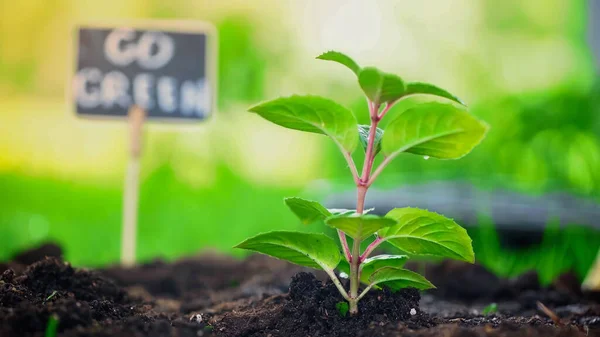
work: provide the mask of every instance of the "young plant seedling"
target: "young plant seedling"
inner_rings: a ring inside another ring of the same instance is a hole
[[[496,314],[498,312],[498,308],[497,303],[491,303],[485,307],[482,311],[482,315],[487,316],[492,314]]]
[[[470,238],[465,230],[452,220],[433,212],[415,208],[395,208],[384,216],[370,215],[364,208],[367,191],[388,164],[403,152],[438,159],[457,159],[467,155],[484,137],[489,127],[468,112],[463,102],[445,90],[427,83],[407,82],[395,75],[383,72],[373,67],[361,67],[349,57],[339,52],[330,51],[320,55],[318,59],[336,62],[349,68],[356,76],[360,87],[366,96],[369,109],[370,125],[360,125],[351,111],[331,100],[317,96],[295,96],[279,98],[256,105],[248,110],[274,123],[287,128],[325,135],[332,139],[346,159],[357,189],[356,210],[328,209],[317,202],[298,198],[288,198],[284,201],[294,214],[305,224],[322,221],[337,230],[342,253],[333,239],[323,234],[306,233],[291,231],[276,231],[260,234],[244,241],[235,247],[262,253],[300,265],[325,270],[349,306],[349,314],[358,314],[358,303],[368,291],[374,288],[387,287],[394,291],[407,287],[426,289],[435,287],[421,275],[403,268],[408,255],[384,255],[369,257],[381,243],[386,242],[411,255],[427,255],[474,262],[474,254]],[[383,129],[378,127],[393,106],[400,101],[414,95],[430,95],[433,99],[418,102],[399,114],[394,114]],[[365,152],[365,159],[360,174],[351,156],[360,143]],[[334,272],[336,268],[349,274],[350,288],[346,290]],[[361,242],[370,240],[368,247],[361,253]],[[374,168],[375,159],[379,154],[382,158],[378,166]],[[360,283],[367,285],[359,292]],[[350,246],[347,237],[353,239]]]

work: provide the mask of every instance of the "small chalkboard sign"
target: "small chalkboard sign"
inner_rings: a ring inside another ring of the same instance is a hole
[[[151,120],[193,121],[202,120],[210,116],[213,110],[215,93],[214,68],[214,41],[216,37],[212,26],[203,23],[185,22],[162,22],[159,21],[133,25],[109,26],[80,26],[76,28],[75,49],[75,71],[72,81],[71,99],[77,114],[84,117],[126,117],[130,108],[134,105],[144,110],[147,118]]]
[[[122,24],[95,26],[77,26],[74,42],[75,46],[74,60],[75,68],[68,97],[78,116],[89,117],[128,117],[130,143],[128,164],[125,174],[123,205],[123,220],[121,246],[121,262],[128,267],[136,262],[137,211],[144,124],[147,119],[165,121],[201,121],[213,114],[215,102],[215,75],[216,33],[210,24],[180,21],[169,22],[161,21],[151,21],[133,25]]]

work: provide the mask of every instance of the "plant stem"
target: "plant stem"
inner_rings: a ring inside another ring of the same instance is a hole
[[[350,291],[349,312],[353,315],[358,314],[358,309],[357,305],[358,301],[358,292],[360,281],[360,269],[359,271],[360,263],[360,241],[354,239],[352,253],[353,258],[350,265]]]
[[[361,263],[364,262],[365,259],[367,259],[371,252],[383,241],[381,238],[378,237],[368,246],[360,257],[360,261]]]
[[[361,181],[362,183],[366,183],[369,178],[373,164],[374,158],[374,143],[378,124],[379,120],[377,113],[379,109],[379,105],[372,104],[370,113],[371,117],[371,124],[368,137],[368,144],[366,149],[364,165],[363,165]]]
[[[372,287],[374,285],[370,284],[361,292],[362,293],[358,296],[357,301],[358,301],[364,297]]]
[[[347,162],[353,177],[355,184],[359,184],[360,180],[359,178],[357,169],[353,159],[352,158],[351,154],[349,153],[344,149],[340,147],[341,150]]]
[[[369,102],[369,106],[371,122],[364,162],[361,176],[357,184],[357,196],[356,213],[363,214],[367,191],[369,187],[368,183],[375,156],[374,147],[377,125],[380,119],[378,115],[379,105]],[[358,294],[360,283],[360,263],[361,265],[360,246],[361,242],[355,239],[353,243],[352,254],[352,258],[350,262],[350,290],[349,311],[352,316],[358,314],[358,308],[357,304],[359,300],[364,294],[360,296]],[[387,111],[387,107],[384,111]]]
[[[369,188],[382,171],[391,161],[395,157],[385,157],[383,162],[379,165],[372,175],[365,177],[363,173],[362,182]],[[385,107],[380,114],[377,114],[378,109],[371,113],[372,118],[372,122],[371,131],[376,128],[378,123],[387,113],[393,106],[397,101],[387,103]],[[370,160],[369,170],[372,169],[374,156]],[[374,140],[374,134],[373,137]]]
[[[395,101],[394,102],[386,103],[386,105],[382,112],[378,115],[377,116],[378,120],[381,120],[385,115],[392,107],[394,105]]]
[[[337,231],[339,238],[340,241],[344,251],[345,256],[347,261],[350,262],[352,261],[352,257],[347,241],[346,234],[342,231],[338,229]]]
[[[394,158],[393,156],[389,156],[384,159],[373,173],[366,183],[367,187],[371,186],[375,180],[383,170]]]
[[[323,268],[333,282],[336,287],[341,294],[347,301],[351,302],[351,299],[339,280],[337,276],[335,274],[333,270],[327,268]]]

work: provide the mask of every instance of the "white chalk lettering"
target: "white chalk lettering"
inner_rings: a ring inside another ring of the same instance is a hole
[[[82,68],[76,75],[74,79],[74,87],[78,104],[85,108],[95,108],[100,104],[101,94],[99,84],[102,79],[102,74],[98,68]]]
[[[147,32],[142,34],[137,47],[137,59],[140,66],[147,69],[157,69],[166,65],[171,59],[174,53],[174,42],[172,38],[160,32]],[[153,46],[156,46],[156,53],[152,54]]]
[[[189,81],[184,81],[181,87],[180,110],[183,115],[190,115],[194,113],[199,116],[203,116],[209,109],[211,103],[209,97],[208,88],[204,80],[199,80],[195,82]]]
[[[132,63],[137,58],[137,49],[132,40],[135,38],[135,30],[128,28],[119,28],[121,29],[116,29],[110,32],[105,41],[104,47],[104,51],[107,59],[114,64],[120,66],[126,66]]]
[[[129,79],[122,73],[118,71],[111,71],[105,75],[101,85],[102,89],[102,103],[105,108],[112,108],[115,103],[122,108],[128,109],[131,104],[131,100],[127,92],[130,84]]]
[[[136,60],[140,67],[147,69],[158,69],[166,65],[172,58],[174,54],[175,47],[173,39],[164,33],[158,32],[146,32],[142,34],[137,42],[135,41],[136,34],[134,30],[129,28],[120,28],[110,32],[107,37],[104,44],[104,50],[106,58],[115,65],[120,66],[127,66]]]
[[[151,110],[154,106],[154,102],[152,98],[151,90],[154,80],[153,75],[146,73],[142,73],[135,76],[133,83],[133,94],[135,103],[145,110]]]
[[[168,113],[174,112],[177,108],[176,97],[176,80],[172,77],[165,76],[158,79],[157,85],[157,99],[160,109]]]

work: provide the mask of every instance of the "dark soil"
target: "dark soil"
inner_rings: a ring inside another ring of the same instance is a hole
[[[392,322],[407,321],[412,318],[411,309],[416,317],[418,313],[420,296],[418,291],[411,289],[402,290],[394,294],[388,291],[368,293],[360,303],[362,314],[356,318],[342,317],[340,312],[335,305],[344,301],[334,285],[330,281],[325,284],[309,273],[300,273],[292,278],[288,295],[269,298],[263,306],[250,306],[240,311],[226,314],[214,324],[224,336],[285,336],[294,337],[317,336],[354,336],[357,332],[370,330],[374,327],[382,326]]]
[[[213,253],[169,263],[157,261],[129,269],[115,267],[102,270],[78,269],[61,260],[60,247],[44,246],[16,257],[9,263],[0,265],[0,337],[44,336],[51,316],[58,319],[57,336],[157,337],[240,336],[302,337],[333,336],[471,336],[538,336],[543,337],[600,336],[600,302],[591,294],[582,294],[578,289],[577,281],[568,273],[549,288],[540,288],[536,273],[528,273],[514,280],[501,280],[479,266],[447,262],[427,268],[426,275],[439,288],[435,291],[421,294],[412,288],[393,293],[386,291],[372,291],[359,303],[360,313],[357,317],[342,317],[336,305],[343,301],[333,284],[320,273],[308,273],[306,269],[262,256],[252,256],[242,262]],[[537,308],[539,300],[560,318],[554,321]],[[483,308],[493,302],[497,303],[498,312],[487,316],[481,314]]]

